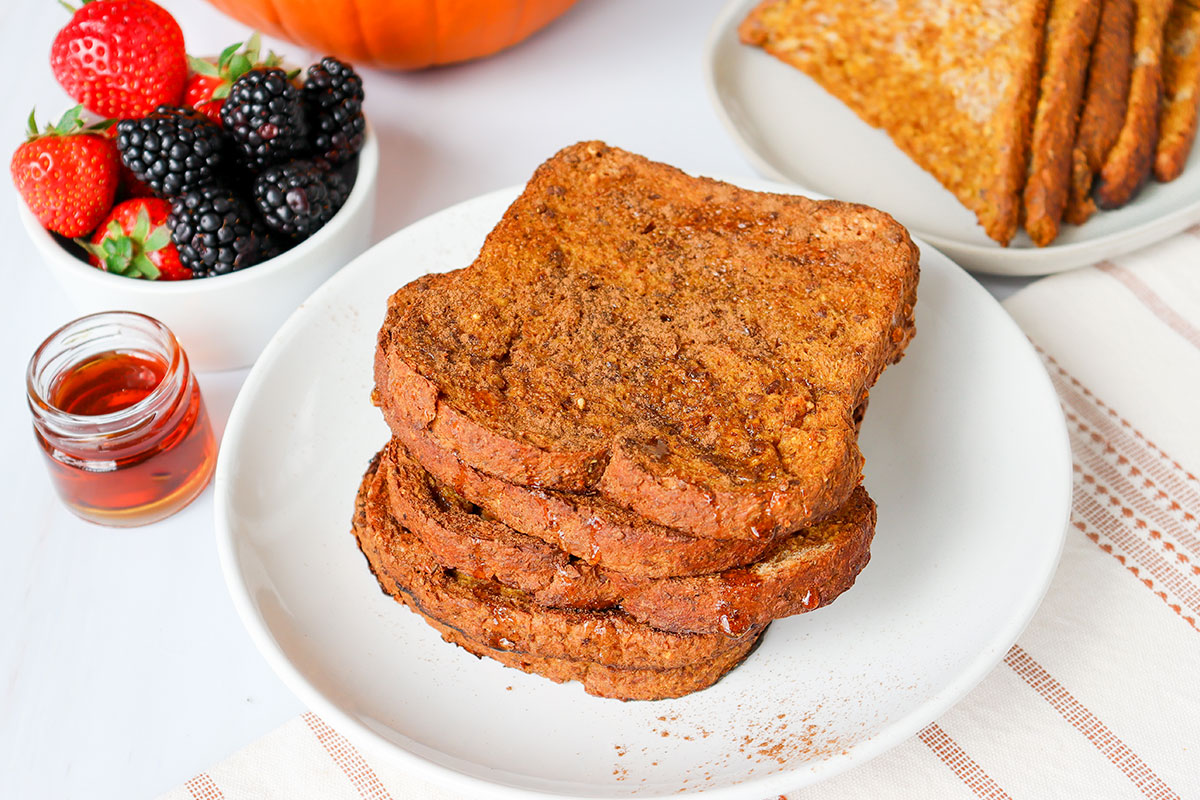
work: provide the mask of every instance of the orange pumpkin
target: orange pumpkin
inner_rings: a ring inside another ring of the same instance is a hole
[[[358,65],[400,69],[414,69],[484,57],[519,42],[552,21],[573,4],[574,0],[208,0],[212,5],[250,26],[324,54],[332,54]]]

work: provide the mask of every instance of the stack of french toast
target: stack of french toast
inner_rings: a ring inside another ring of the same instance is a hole
[[[475,654],[607,697],[644,700],[677,697],[709,686],[744,659],[772,620],[825,606],[850,587],[868,561],[877,510],[863,486],[858,431],[870,388],[886,366],[900,359],[913,334],[919,253],[904,229],[888,215],[864,206],[755,192],[682,172],[596,141],[569,146],[543,164],[489,235],[475,261],[462,270],[419,277],[392,295],[376,344],[374,400],[393,434],[362,479],[355,508],[353,532],[381,588],[413,610],[447,639]]]
[[[1082,224],[1098,210],[1126,206],[1151,177],[1166,183],[1182,174],[1196,133],[1200,96],[1200,0],[793,0],[763,0],[740,25],[740,37],[805,72],[870,124],[885,130],[896,144],[974,212],[988,236],[1006,246],[1022,225],[1038,247],[1053,243],[1064,223]]]

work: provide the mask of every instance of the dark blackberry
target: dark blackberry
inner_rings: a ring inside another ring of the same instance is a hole
[[[311,142],[314,152],[334,164],[345,162],[361,149],[365,131],[365,118],[362,110],[364,95],[362,80],[352,67],[332,57],[327,57],[309,67],[303,91],[303,97],[308,111],[311,130]]]
[[[120,120],[117,124],[116,144],[124,164],[137,178],[162,195],[172,196],[210,181],[221,163],[223,141],[221,128],[200,112],[193,109],[162,105],[146,118]]]
[[[350,185],[324,161],[297,160],[267,168],[256,179],[254,185],[254,199],[263,220],[272,230],[301,239],[306,238],[329,221],[345,201],[350,191]]]
[[[300,90],[291,83],[286,72],[278,68],[260,67],[245,73],[232,84],[220,112],[223,127],[236,146],[240,157],[250,169],[257,171],[273,163],[289,159],[308,151],[308,129]]]
[[[172,238],[179,252],[182,263],[193,271],[194,277],[207,277],[229,273],[263,261],[264,233],[258,226],[250,208],[229,189],[218,184],[210,184],[186,192],[174,199],[168,222],[172,229]]]
[[[261,242],[262,262],[275,257],[291,249],[297,244],[298,240],[290,236],[279,233],[269,228],[260,217],[256,217],[253,224]],[[253,199],[250,205],[253,209]]]

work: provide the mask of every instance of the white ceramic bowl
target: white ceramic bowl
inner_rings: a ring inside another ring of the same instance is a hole
[[[38,223],[22,201],[18,201],[20,218],[48,268],[82,315],[107,310],[130,310],[148,315],[165,323],[182,343],[194,369],[209,371],[239,368],[251,365],[283,321],[327,278],[369,247],[373,222],[379,161],[378,141],[368,125],[353,189],[345,204],[328,223],[308,239],[279,256],[231,274],[187,281],[163,282],[134,279],[105,272],[75,257]]]

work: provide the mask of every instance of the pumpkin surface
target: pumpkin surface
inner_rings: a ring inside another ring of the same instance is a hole
[[[334,55],[357,65],[396,69],[414,69],[484,57],[521,41],[562,14],[575,0],[208,0],[213,6],[247,25],[326,55]]]

